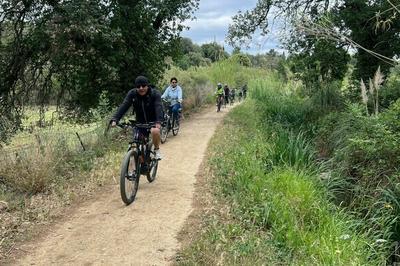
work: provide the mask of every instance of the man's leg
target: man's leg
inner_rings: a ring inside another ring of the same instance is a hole
[[[161,140],[160,133],[160,129],[156,128],[151,128],[151,130],[152,140],[155,147],[155,149],[159,149],[160,144]]]
[[[155,157],[157,160],[161,160],[162,158],[162,156],[159,149],[160,144],[161,140],[160,133],[160,129],[156,128],[152,128],[151,130],[152,140],[154,145],[155,153]]]
[[[181,107],[180,103],[175,104],[172,108],[172,112],[176,122],[177,121],[179,120],[179,110]]]

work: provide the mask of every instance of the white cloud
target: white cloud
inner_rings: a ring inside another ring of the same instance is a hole
[[[195,15],[197,19],[190,21],[186,21],[185,25],[189,26],[190,30],[182,32],[182,36],[190,38],[194,42],[200,45],[205,43],[209,43],[215,41],[226,48],[226,51],[231,52],[233,48],[229,46],[225,41],[225,36],[227,35],[229,24],[232,24],[232,16],[236,15],[239,10],[245,11],[254,8],[258,0],[201,0],[199,8]],[[279,42],[274,34],[270,34],[266,37],[255,33],[254,39],[249,48],[242,48],[242,51],[253,54],[266,52],[273,48],[277,51],[283,50],[279,48]]]
[[[190,27],[190,30],[196,31],[197,30],[208,30],[213,31],[217,28],[223,29],[227,29],[228,25],[232,22],[231,16],[226,15],[224,16],[205,18],[198,18],[198,19],[194,21],[190,21],[186,22],[186,25]]]

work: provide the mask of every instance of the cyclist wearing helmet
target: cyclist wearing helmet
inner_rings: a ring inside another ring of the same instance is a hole
[[[181,110],[182,96],[182,89],[177,83],[177,78],[173,77],[172,77],[170,81],[170,86],[166,88],[166,89],[160,98],[168,100],[170,102],[170,106],[169,108],[178,124],[179,124],[179,111]]]
[[[223,84],[219,83],[218,82],[216,90],[215,95],[220,96],[224,96],[224,88],[223,90],[222,85]]]
[[[135,88],[130,90],[127,94],[123,102],[115,113],[111,119],[111,126],[115,127],[117,123],[128,110],[131,105],[136,117],[136,121],[140,123],[155,123],[155,127],[151,129],[152,138],[155,149],[155,158],[161,161],[162,157],[159,149],[160,141],[160,133],[161,121],[163,120],[163,116],[160,92],[155,87],[151,86],[148,80],[145,76],[138,76],[135,80]]]
[[[218,110],[217,111],[221,110],[220,109],[220,106],[218,104],[221,100],[221,104],[222,103],[224,96],[224,90],[221,83],[218,83],[217,86],[215,93],[216,97],[216,105],[218,106]]]

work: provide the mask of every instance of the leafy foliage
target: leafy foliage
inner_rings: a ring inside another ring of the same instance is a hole
[[[202,261],[210,256],[219,257],[222,264],[258,264],[272,259],[272,264],[279,264],[274,261],[282,261],[286,264],[304,265],[313,264],[318,265],[382,263],[384,258],[371,258],[371,239],[361,232],[357,232],[354,225],[358,222],[336,208],[326,197],[325,189],[319,185],[314,176],[307,171],[308,161],[301,161],[296,165],[290,165],[291,158],[280,153],[285,151],[284,146],[291,149],[295,155],[307,154],[307,147],[300,145],[278,144],[274,141],[283,143],[291,139],[281,135],[284,131],[276,130],[275,125],[269,122],[265,123],[263,117],[255,107],[258,100],[252,100],[236,108],[230,113],[222,131],[212,141],[210,162],[213,172],[213,186],[227,207],[227,218],[220,213],[213,215],[213,223],[209,225],[200,243],[196,242],[188,264],[197,260]],[[246,249],[237,249],[233,242],[246,244]],[[259,237],[254,239],[251,232],[258,232]],[[226,230],[218,229],[222,222]],[[267,232],[271,233],[270,238],[263,237]],[[253,114],[252,119],[248,119],[248,114]],[[233,141],[236,145],[225,145]],[[261,247],[268,253],[262,252]]]
[[[176,41],[184,27],[181,22],[191,17],[198,4],[198,0],[136,1],[109,0],[105,1],[94,0],[50,1],[18,1],[4,0],[0,7],[0,98],[2,102],[1,115],[12,121],[17,118],[16,122],[18,126],[18,110],[27,103],[45,104],[52,100],[59,104],[64,101],[74,110],[79,110],[81,114],[96,106],[102,91],[108,91],[111,100],[118,99],[129,89],[137,75],[144,74],[154,81],[160,78],[166,66],[165,61],[166,56],[174,55],[177,51]]]
[[[385,57],[390,59],[399,54],[400,38],[398,34],[400,22],[396,13],[396,6],[389,1],[366,1],[362,0],[330,1],[304,0],[300,1],[266,0],[259,0],[255,8],[249,11],[239,13],[233,17],[233,23],[229,28],[228,39],[232,45],[240,46],[245,44],[252,39],[252,35],[259,29],[263,35],[269,33],[269,20],[274,9],[274,17],[281,17],[290,25],[303,24],[303,20],[307,19],[317,24],[323,19],[329,17],[332,29],[322,25],[322,29],[311,34],[305,34],[296,30],[288,31],[289,46],[296,44],[297,48],[307,48],[309,53],[304,56],[311,56],[309,60],[314,64],[320,62],[319,66],[323,73],[329,68],[333,77],[342,75],[345,70],[342,66],[346,64],[345,52],[342,48],[352,46],[358,51],[355,56],[357,60],[354,75],[358,81],[361,77],[365,80],[373,75],[380,64],[382,71],[386,75],[391,63]],[[390,21],[390,27],[378,27],[374,16],[379,16],[378,23],[384,21]],[[310,42],[316,45],[311,50],[309,45]],[[335,37],[327,32],[335,31]],[[337,61],[344,62],[336,66]],[[318,49],[322,52],[318,55]]]
[[[201,45],[202,53],[204,57],[209,59],[213,62],[219,61],[220,60],[225,59],[229,57],[229,55],[224,49],[224,48],[215,42],[211,43]]]

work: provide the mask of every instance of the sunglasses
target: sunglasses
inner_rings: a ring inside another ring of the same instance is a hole
[[[174,81],[171,83],[175,84],[178,83]]]

